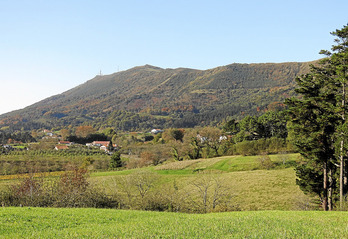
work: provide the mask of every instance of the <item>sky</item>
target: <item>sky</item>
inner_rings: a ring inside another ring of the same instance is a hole
[[[334,42],[331,32],[348,24],[348,0],[294,0],[290,1],[272,0],[150,0],[58,0],[0,0],[0,114],[23,108],[50,96],[62,93],[91,79],[101,73],[105,75],[143,65],[148,64],[164,68],[176,68],[183,67],[203,70],[234,63],[301,62],[316,60],[323,57],[317,53],[322,49],[330,49]]]

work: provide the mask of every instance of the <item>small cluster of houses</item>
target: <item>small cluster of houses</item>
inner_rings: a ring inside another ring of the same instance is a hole
[[[109,152],[110,141],[94,141],[91,143],[87,143],[86,146],[89,147],[93,147],[98,148],[101,150],[106,151],[104,152]],[[57,146],[56,144],[55,149],[58,150],[65,150],[70,148],[68,147],[74,144],[74,142],[66,141],[59,141]],[[118,146],[115,144],[114,143],[113,148],[115,148]]]
[[[91,147],[99,147],[101,151],[102,150],[106,152],[109,152],[110,145],[110,141],[94,141],[91,143],[87,143],[86,146]],[[114,144],[113,143],[112,148],[116,148],[117,146],[118,145]]]
[[[87,145],[85,146],[90,147],[98,148],[108,153],[110,148],[110,141],[94,141],[90,143],[85,144]],[[66,141],[59,141],[57,145],[55,146],[55,150],[64,150],[69,149],[70,146],[74,144],[74,142]],[[151,132],[153,134],[157,134],[163,132],[163,130],[159,129],[152,129]],[[46,137],[54,137],[54,135],[49,135],[51,132],[48,131],[44,133],[46,133]],[[111,148],[117,148],[117,145],[115,144],[111,146],[113,147]]]

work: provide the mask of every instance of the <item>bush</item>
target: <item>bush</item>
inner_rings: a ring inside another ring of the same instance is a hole
[[[254,146],[256,144],[252,141],[242,141],[244,142],[237,143],[235,147],[236,147],[236,150],[237,154],[240,154],[245,156],[250,155],[256,155],[257,150],[254,149]]]
[[[236,151],[237,154],[241,154],[247,156],[261,154],[266,152],[271,153],[278,153],[286,150],[287,146],[285,140],[283,139],[273,137],[273,138],[262,139],[250,141],[245,141],[238,143],[235,145]]]
[[[1,191],[0,198],[1,204],[4,206],[24,206],[47,207],[107,207],[109,208],[114,207],[119,204],[113,199],[107,196],[106,194],[95,188],[90,186],[87,180],[87,170],[82,168],[73,167],[68,171],[67,171],[56,180],[48,181],[43,180],[43,178],[36,178],[32,175],[30,175],[26,178],[20,181],[18,184],[9,186],[7,190]]]
[[[263,169],[267,169],[267,170],[271,169],[275,167],[275,164],[273,163],[268,155],[264,154],[265,155],[260,155],[258,159],[260,164],[260,168]]]

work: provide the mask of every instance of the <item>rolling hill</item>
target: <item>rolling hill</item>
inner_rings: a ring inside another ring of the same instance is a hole
[[[239,118],[244,114],[258,114],[266,110],[278,107],[285,98],[294,95],[295,77],[308,72],[311,62],[296,63],[233,64],[206,70],[199,70],[183,68],[171,69],[165,69],[148,65],[136,67],[125,71],[103,76],[97,76],[87,82],[58,95],[50,97],[23,109],[0,115],[0,129],[8,128],[12,130],[24,129],[29,130],[41,128],[59,128],[84,124],[92,125],[96,127],[113,127],[119,130],[133,131],[153,128],[174,127],[192,127],[198,125],[213,124],[229,117]]]

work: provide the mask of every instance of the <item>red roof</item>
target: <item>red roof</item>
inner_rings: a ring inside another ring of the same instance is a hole
[[[93,141],[92,144],[94,145],[98,145],[107,146],[105,147],[109,146],[110,141]]]
[[[59,141],[59,144],[71,144],[71,142],[69,141]]]
[[[69,147],[66,145],[56,145],[55,149],[58,150],[68,149]]]

